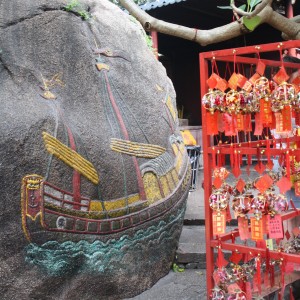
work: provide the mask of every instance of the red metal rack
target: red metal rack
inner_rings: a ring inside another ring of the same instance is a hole
[[[221,246],[222,250],[237,251],[240,253],[252,253],[256,255],[265,256],[266,249],[236,244],[232,242],[239,234],[238,230],[234,230],[217,237],[213,235],[212,215],[212,211],[209,205],[209,200],[212,190],[212,162],[214,153],[230,154],[233,143],[225,144],[216,143],[214,138],[208,134],[206,115],[206,111],[201,103],[202,111],[203,149],[204,175],[205,218],[206,234],[206,250],[207,298],[208,300],[214,284],[212,275],[215,268],[214,250]],[[252,65],[256,65],[258,61],[257,52],[266,58],[269,51],[270,56],[280,49],[300,48],[300,41],[288,41],[286,42],[268,44],[231,49],[213,51],[213,52],[200,53],[200,77],[201,99],[208,91],[207,79],[209,78],[210,64],[213,58],[218,63],[238,63]],[[275,141],[264,139],[248,142],[244,142],[234,145],[242,155],[256,155],[258,150],[266,147],[268,143],[273,143]],[[270,259],[284,260],[295,263],[300,263],[300,255],[290,254],[274,251],[269,251]],[[277,59],[265,59],[261,58],[265,65],[273,68],[280,67],[283,63],[285,67],[298,69],[300,64],[283,62]],[[288,220],[299,215],[300,211],[294,208],[282,216],[282,220]],[[270,155],[277,155],[285,153],[289,149],[278,149],[270,147]],[[300,137],[298,136],[284,140],[284,142],[300,141]],[[300,275],[290,275],[290,282],[300,278]],[[273,287],[264,292],[265,296],[277,289]],[[292,150],[294,154],[300,154],[300,149]]]

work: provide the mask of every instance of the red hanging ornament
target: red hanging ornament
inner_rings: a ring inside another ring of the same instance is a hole
[[[211,112],[206,112],[206,116],[207,132],[208,135],[214,135],[218,134],[218,128],[217,124],[218,120],[218,112],[210,113]]]
[[[212,90],[210,89],[208,93],[205,94],[202,98],[202,104],[207,111],[213,114],[216,111],[222,111],[224,107],[224,93],[219,90]]]
[[[255,187],[261,192],[259,193],[263,193],[272,186],[273,182],[273,179],[267,174],[263,175],[258,181],[255,182]]]

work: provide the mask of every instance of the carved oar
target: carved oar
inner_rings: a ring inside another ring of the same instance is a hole
[[[140,143],[124,140],[113,138],[112,137],[110,146],[112,150],[125,154],[138,157],[149,158],[155,158],[161,155],[166,152],[166,149],[162,147],[157,145]]]
[[[72,168],[74,169],[91,181],[92,183],[97,184],[99,183],[99,178],[97,172],[92,163],[84,158],[79,154],[73,150],[62,143],[57,139],[46,132],[43,132],[43,137],[46,148],[48,152],[52,154]]]

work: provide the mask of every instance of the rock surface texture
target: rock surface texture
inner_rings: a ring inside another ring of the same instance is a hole
[[[0,2],[0,172],[0,294],[2,299],[122,299],[136,295],[147,289],[168,272],[173,260],[181,230],[190,177],[189,162],[179,133],[174,89],[164,69],[147,46],[144,32],[135,20],[116,6],[106,0],[74,2],[37,0],[5,0]]]

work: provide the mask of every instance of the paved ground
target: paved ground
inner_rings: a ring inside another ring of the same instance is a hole
[[[130,299],[139,300],[206,300],[206,270],[197,269],[188,269],[183,272],[177,272],[171,271],[168,275],[161,279],[150,289],[135,297]]]

